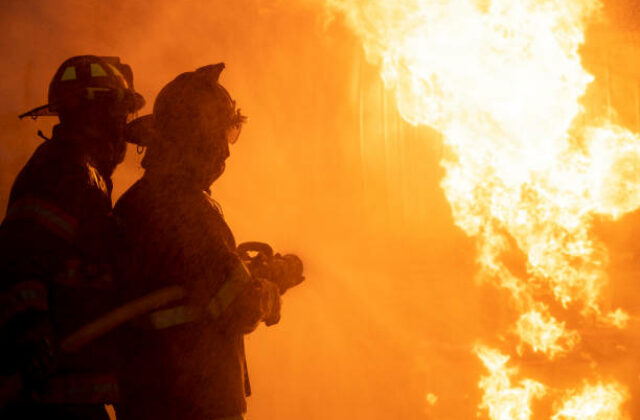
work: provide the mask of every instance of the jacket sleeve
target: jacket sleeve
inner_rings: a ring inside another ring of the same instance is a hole
[[[218,322],[223,329],[246,334],[252,332],[258,325],[260,321],[265,321],[270,325],[279,321],[280,311],[280,298],[278,289],[276,285],[266,280],[252,277],[242,262],[234,255],[230,268],[223,276],[223,283],[215,294],[211,298],[207,306],[208,315]]]
[[[26,179],[19,177],[15,184],[5,218],[0,226],[0,323],[0,337],[8,343],[5,350],[11,353],[8,362],[24,354],[23,346],[41,348],[44,341],[46,348],[53,348],[58,330],[50,308],[51,302],[54,297],[54,284],[68,284],[80,275],[80,262],[85,256],[79,251],[89,229],[85,229],[87,216],[109,212],[105,209],[97,210],[96,206],[110,206],[107,196],[93,185],[86,168],[77,165],[64,167],[55,177],[41,172],[31,173]]]
[[[184,240],[182,248],[184,260],[182,266],[186,269],[185,284],[196,307],[205,308],[207,315],[221,330],[233,333],[248,333],[254,330],[260,321],[273,319],[279,317],[280,297],[276,286],[268,281],[252,277],[220,229],[205,226],[200,226],[199,232],[194,231]]]
[[[2,370],[6,372],[17,367],[21,370],[41,356],[33,353],[50,352],[54,341],[54,329],[49,310],[51,286],[56,277],[66,269],[65,262],[70,260],[74,248],[73,242],[77,233],[77,220],[50,200],[32,196],[24,196],[12,202],[8,209],[6,218],[0,226],[0,268],[2,272],[0,288],[0,334],[5,344],[3,349],[5,365]]]

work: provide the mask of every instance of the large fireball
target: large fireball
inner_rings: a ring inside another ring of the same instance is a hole
[[[508,291],[518,314],[509,333],[517,338],[503,349],[514,354],[528,350],[552,361],[570,354],[581,340],[580,320],[596,320],[596,324],[624,328],[629,316],[621,309],[611,308],[602,296],[608,285],[607,273],[608,250],[591,232],[595,218],[618,218],[640,206],[640,137],[606,118],[591,122],[579,101],[594,78],[584,69],[578,52],[587,23],[602,8],[598,0],[410,0],[386,1],[328,0],[330,7],[344,15],[347,23],[361,39],[368,60],[379,67],[386,88],[394,92],[399,113],[410,123],[430,126],[442,133],[446,151],[442,164],[447,171],[442,185],[453,212],[455,223],[477,241],[477,259],[482,271],[480,278]],[[489,373],[478,382],[485,394],[479,408],[491,419],[530,419],[532,401],[550,392],[556,401],[554,419],[624,419],[623,405],[628,396],[625,386],[614,380],[602,381],[588,372],[583,388],[572,390],[551,389],[533,379],[512,380],[518,369],[508,366],[510,357],[480,343],[474,349]],[[505,254],[521,253],[524,265],[518,270],[506,263]],[[573,313],[571,324],[562,318]]]

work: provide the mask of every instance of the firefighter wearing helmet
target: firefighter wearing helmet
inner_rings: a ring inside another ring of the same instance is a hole
[[[250,393],[243,336],[254,330],[261,320],[270,325],[278,322],[280,311],[280,291],[276,283],[251,275],[237,253],[235,241],[217,203],[208,195],[211,184],[223,173],[229,153],[229,144],[235,142],[245,118],[218,79],[224,65],[220,63],[181,74],[162,89],[154,103],[153,116],[140,118],[151,126],[152,135],[142,140],[148,149],[142,163],[145,175],[125,193],[115,206],[115,214],[125,235],[121,249],[123,268],[120,289],[124,294],[123,301],[130,301],[162,288],[178,285],[186,291],[184,299],[165,306],[134,321],[123,335],[125,365],[120,379],[124,395],[117,414],[123,420],[144,418],[165,419],[241,419],[246,409],[245,397]],[[296,282],[302,281],[302,266],[296,258]]]
[[[113,354],[103,337],[72,353],[62,351],[59,344],[63,338],[112,308],[114,294],[113,265],[112,172],[125,156],[123,132],[128,117],[143,106],[144,100],[134,89],[131,69],[117,58],[86,55],[71,58],[62,63],[49,85],[49,103],[26,113],[20,117],[58,116],[60,123],[54,127],[52,137],[39,146],[16,178],[11,191],[6,216],[0,226],[0,334],[2,338],[0,365],[0,413],[3,418],[68,418],[107,419],[104,404],[116,402],[119,393],[112,363]]]

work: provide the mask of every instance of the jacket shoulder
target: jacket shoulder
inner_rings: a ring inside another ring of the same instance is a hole
[[[26,226],[38,225],[68,240],[73,240],[87,222],[91,224],[108,217],[111,210],[111,200],[104,181],[87,160],[65,153],[56,146],[47,142],[39,146],[15,180],[11,192],[6,215],[3,224],[7,230],[14,225],[16,234]]]
[[[47,142],[39,146],[16,178],[11,191],[10,202],[14,201],[25,196],[35,196],[42,199],[53,201],[59,204],[66,203],[71,204],[79,199],[83,201],[87,199],[87,194],[108,197],[109,193],[106,182],[96,169],[91,165],[87,159],[75,153],[68,153],[58,145]]]
[[[218,204],[203,192],[183,190],[147,180],[142,178],[123,194],[114,207],[114,214],[123,229],[133,229],[137,232],[144,231],[151,236],[161,236],[165,238],[171,238],[175,245],[190,248],[195,244],[201,244],[222,241],[230,247],[235,246],[232,234],[223,218]]]

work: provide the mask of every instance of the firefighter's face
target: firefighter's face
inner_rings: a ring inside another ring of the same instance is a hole
[[[91,139],[95,153],[94,157],[102,167],[105,175],[112,173],[116,166],[123,161],[126,153],[126,144],[124,138],[124,130],[127,119],[127,114],[120,112],[116,112],[106,109],[98,109],[85,113],[84,130],[85,134]]]
[[[214,138],[209,141],[207,147],[205,147],[201,156],[202,162],[204,162],[203,169],[203,180],[206,188],[208,187],[223,174],[226,167],[226,159],[230,156],[229,145],[225,138],[218,134],[214,134]]]

